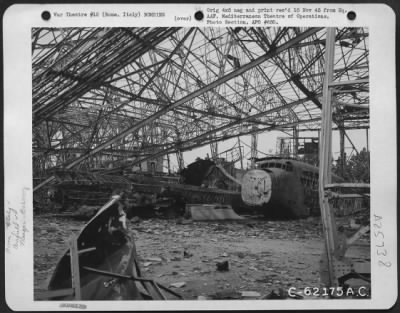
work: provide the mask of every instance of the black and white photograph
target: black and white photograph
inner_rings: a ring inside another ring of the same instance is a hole
[[[371,208],[375,145],[374,108],[384,104],[371,94],[371,28],[367,26],[269,26],[240,22],[247,13],[225,9],[226,18],[236,18],[232,25],[208,25],[188,27],[143,25],[132,27],[112,25],[100,26],[30,26],[30,78],[32,112],[31,119],[31,190],[27,187],[21,192],[24,217],[26,200],[32,208],[32,228],[9,238],[5,248],[11,251],[25,244],[21,238],[27,234],[33,243],[28,263],[33,267],[33,302],[60,302],[60,308],[86,308],[92,301],[139,300],[164,300],[205,302],[263,300],[263,307],[273,300],[289,301],[294,305],[311,300],[371,300],[377,292],[373,267],[384,270],[395,265],[385,257],[383,225],[388,219]],[[190,18],[215,22],[214,14],[225,14],[219,9],[203,9]],[[11,226],[19,213],[9,205],[5,216]],[[151,10],[152,18],[162,17],[162,11]],[[70,17],[79,19],[82,15],[71,10]],[[54,19],[55,9],[48,14]]]
[[[77,288],[74,274],[79,275],[81,297],[85,300],[188,299],[267,299],[305,296],[298,292],[307,286],[316,297],[332,296],[329,287],[341,287],[336,293],[349,293],[349,298],[370,296],[369,185],[369,59],[368,28],[253,28],[249,27],[209,28],[100,28],[32,29],[32,56],[34,220],[35,291],[52,290],[59,300],[58,289],[69,289],[66,298],[73,298]],[[60,258],[71,236],[77,233],[75,250],[69,250]],[[329,257],[324,255],[324,239],[332,240]],[[50,274],[51,279],[47,287],[44,283]],[[319,181],[322,171],[325,182]],[[325,193],[319,196],[320,185]]]

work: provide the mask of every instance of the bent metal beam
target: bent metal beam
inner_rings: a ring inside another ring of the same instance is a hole
[[[311,28],[276,48],[268,51],[267,53],[256,59],[222,77],[173,103],[172,103],[161,109],[152,115],[144,119],[133,126],[128,128],[104,143],[100,144],[92,150],[85,154],[75,159],[64,167],[66,169],[70,169],[89,157],[101,151],[106,148],[111,144],[121,139],[127,135],[138,130],[144,126],[150,123],[171,110],[193,99],[234,78],[253,68],[295,45],[314,34],[323,29],[324,28]],[[33,192],[38,190],[50,182],[54,180],[55,176],[51,176],[41,183],[34,187]]]

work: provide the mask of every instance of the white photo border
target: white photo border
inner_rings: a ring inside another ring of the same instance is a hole
[[[207,25],[194,19],[190,21],[175,21],[173,17],[178,11],[183,15],[192,15],[198,10],[207,11],[207,7],[304,7],[315,8],[318,4],[180,4],[176,5],[172,4],[82,4],[34,5],[20,4],[9,7],[3,15],[4,79],[4,174],[5,178],[4,211],[5,216],[13,209],[19,211],[19,223],[25,223],[25,244],[18,249],[5,252],[5,292],[7,305],[14,310],[66,310],[60,306],[61,301],[33,301],[33,215],[32,192],[32,83],[31,56],[31,30],[35,27],[118,27],[155,26],[206,27]],[[397,170],[396,119],[395,14],[389,6],[382,4],[339,4],[348,11],[355,11],[358,18],[354,21],[349,21],[345,14],[332,16],[325,20],[279,20],[279,26],[334,27],[368,27],[370,48],[370,105],[371,188],[371,263],[372,298],[363,300],[277,300],[273,301],[263,300],[163,301],[77,301],[72,303],[84,305],[87,310],[185,310],[189,309],[210,310],[232,309],[237,310],[264,309],[388,309],[397,302]],[[43,10],[65,12],[72,8],[76,11],[92,11],[95,5],[97,10],[151,10],[167,12],[165,18],[133,19],[111,18],[107,19],[69,18],[42,20],[41,15]],[[381,237],[377,236],[377,231],[384,232],[384,244],[388,253],[385,260],[391,262],[391,267],[382,266],[377,247],[382,242]],[[382,227],[378,229],[373,225],[375,216],[382,217]],[[319,4],[328,8],[337,8],[338,4]]]

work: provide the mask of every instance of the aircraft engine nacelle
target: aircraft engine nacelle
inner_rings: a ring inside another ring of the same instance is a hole
[[[271,177],[266,171],[254,169],[247,172],[243,177],[242,181],[241,196],[244,203],[251,206],[261,206],[268,203],[270,201],[272,192],[272,182]]]

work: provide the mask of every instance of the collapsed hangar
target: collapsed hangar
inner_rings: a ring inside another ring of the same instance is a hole
[[[38,194],[61,179],[58,170],[91,173],[105,178],[120,174],[129,169],[134,172],[165,172],[165,168],[156,161],[175,156],[180,171],[185,167],[183,152],[209,145],[212,161],[220,158],[218,142],[251,134],[251,160],[257,160],[258,135],[275,129],[293,133],[290,157],[296,158],[299,154],[298,143],[302,132],[319,131],[324,128],[324,104],[327,98],[327,90],[332,95],[331,108],[332,128],[339,130],[341,137],[341,163],[344,159],[344,137],[351,141],[345,131],[355,129],[369,129],[369,58],[368,30],[363,28],[338,28],[331,40],[330,66],[327,66],[327,28],[247,28],[38,28],[32,30],[32,74],[34,194]],[[331,223],[330,218],[321,214],[325,226]],[[325,85],[327,71],[331,75],[329,86]],[[325,155],[329,155],[329,149],[325,149]]]

